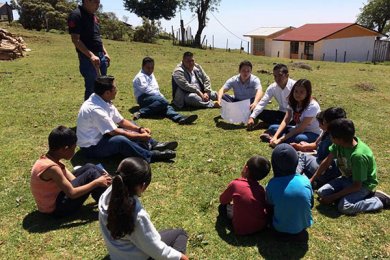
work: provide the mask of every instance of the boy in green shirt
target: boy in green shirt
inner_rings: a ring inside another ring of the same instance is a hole
[[[353,215],[362,212],[377,211],[390,206],[390,196],[383,192],[374,190],[378,183],[376,171],[376,164],[375,159],[371,150],[365,143],[355,136],[355,130],[353,122],[348,119],[338,119],[331,122],[328,128],[333,144],[329,147],[330,153],[321,163],[318,169],[310,180],[312,182],[328,168],[332,162],[333,158],[337,158],[337,164],[342,174],[342,176],[335,179],[326,184],[317,191],[321,203],[329,204],[339,200],[338,205],[338,209],[342,214]]]

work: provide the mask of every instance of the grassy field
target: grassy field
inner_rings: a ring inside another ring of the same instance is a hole
[[[189,126],[180,126],[167,119],[156,120],[148,119],[139,120],[140,125],[152,128],[154,137],[161,141],[174,140],[179,141],[178,156],[174,163],[152,163],[153,180],[142,200],[157,229],[172,227],[183,227],[190,235],[188,254],[191,259],[293,259],[301,258],[314,259],[381,259],[390,258],[390,235],[389,228],[390,210],[374,214],[361,214],[354,217],[340,216],[335,208],[320,206],[317,201],[313,209],[315,223],[309,230],[310,239],[307,247],[280,243],[270,238],[267,231],[254,236],[236,237],[216,222],[219,195],[230,181],[239,176],[242,166],[251,155],[260,154],[269,158],[272,150],[266,144],[258,142],[260,131],[248,132],[241,126],[233,126],[214,121],[219,115],[219,109],[207,110],[183,111],[184,114],[196,113],[200,116],[196,124]],[[98,226],[96,206],[90,198],[80,214],[70,218],[55,220],[38,213],[29,189],[30,169],[39,155],[46,152],[47,135],[58,124],[75,127],[78,110],[83,100],[83,80],[78,71],[78,61],[69,36],[9,28],[13,32],[21,34],[31,50],[26,57],[10,62],[0,62],[0,130],[0,179],[0,254],[2,259],[103,259],[107,254]],[[274,80],[271,75],[257,73],[261,70],[272,71],[274,62],[282,62],[289,65],[291,78],[307,78],[313,82],[314,94],[323,109],[332,106],[343,106],[356,125],[357,135],[372,148],[378,164],[379,188],[390,193],[390,140],[389,120],[390,114],[390,66],[356,63],[307,62],[314,70],[293,69],[290,60],[251,56],[243,53],[192,49],[171,46],[170,42],[161,42],[155,45],[126,42],[106,41],[105,45],[113,61],[108,73],[116,76],[119,92],[114,103],[125,117],[131,118],[130,110],[136,106],[131,84],[133,78],[140,68],[142,58],[146,55],[152,56],[156,62],[155,74],[165,96],[171,98],[170,82],[172,70],[181,59],[182,53],[187,50],[193,51],[197,62],[201,64],[212,80],[213,89],[217,90],[231,76],[237,73],[239,62],[248,58],[254,65],[253,73],[261,78],[263,89]],[[118,160],[103,160],[104,166],[111,171],[115,168]],[[272,174],[260,183],[265,186]],[[76,157],[73,163],[79,163],[81,159]],[[72,167],[69,161],[66,166]]]

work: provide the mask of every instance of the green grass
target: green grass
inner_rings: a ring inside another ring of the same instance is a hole
[[[242,127],[227,128],[222,124],[215,125],[214,118],[219,115],[219,110],[182,111],[185,115],[195,113],[200,116],[196,124],[189,126],[180,126],[168,120],[140,119],[139,124],[152,128],[154,137],[161,141],[179,140],[178,156],[174,163],[152,163],[153,180],[142,200],[157,229],[172,227],[183,227],[190,235],[188,254],[192,259],[256,259],[267,258],[350,259],[375,258],[382,259],[390,257],[389,210],[374,214],[361,214],[355,217],[339,216],[335,208],[319,206],[317,202],[313,210],[315,223],[309,230],[310,238],[308,247],[289,245],[272,240],[266,232],[251,237],[236,237],[216,224],[218,201],[219,195],[230,181],[239,176],[242,166],[251,155],[259,154],[270,158],[271,150],[267,145],[258,141],[260,131],[248,132]],[[98,227],[97,210],[90,199],[79,215],[59,221],[43,216],[37,212],[29,187],[30,169],[37,158],[47,150],[47,135],[57,125],[75,126],[78,110],[83,100],[83,80],[79,73],[76,53],[68,35],[27,31],[15,28],[8,29],[21,34],[32,51],[25,57],[11,62],[0,62],[0,130],[0,181],[0,253],[2,259],[53,259],[60,258],[93,259],[106,257],[107,253]],[[390,113],[390,67],[379,64],[308,62],[314,70],[291,69],[290,76],[295,79],[308,78],[313,82],[315,96],[323,109],[332,106],[343,106],[356,125],[357,135],[371,147],[377,159],[380,190],[390,191],[389,165],[390,145],[389,117]],[[211,78],[214,91],[219,89],[228,78],[237,73],[239,61],[249,59],[254,65],[253,71],[262,81],[263,89],[273,81],[272,76],[256,73],[261,69],[271,71],[275,61],[290,64],[290,60],[251,56],[234,52],[228,53],[222,50],[198,50],[171,46],[170,42],[161,42],[155,45],[127,42],[115,42],[106,40],[105,44],[113,61],[108,72],[116,77],[119,89],[115,104],[125,117],[132,118],[128,110],[136,106],[131,85],[134,75],[139,71],[142,58],[146,55],[152,56],[156,62],[155,74],[165,97],[171,98],[170,82],[172,70],[181,59],[182,53],[187,50],[195,52],[195,60],[202,65]],[[117,160],[103,160],[104,165],[111,170],[116,167]],[[363,83],[368,83],[374,88],[365,89],[361,87]],[[260,183],[265,186],[272,174]]]

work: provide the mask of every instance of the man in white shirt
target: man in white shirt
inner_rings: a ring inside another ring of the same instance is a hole
[[[154,70],[154,60],[149,57],[145,57],[142,62],[142,67],[141,71],[137,74],[133,80],[134,95],[140,107],[139,112],[134,113],[134,119],[137,119],[141,117],[156,116],[162,116],[166,117],[179,124],[190,124],[196,120],[198,116],[196,115],[185,116],[180,114],[171,106],[167,100],[160,91],[159,86],[153,72]]]
[[[118,154],[124,157],[140,157],[149,162],[173,159],[176,155],[174,150],[178,146],[177,142],[169,142],[161,143],[156,141],[151,138],[151,129],[138,126],[123,117],[112,103],[117,93],[116,85],[112,76],[101,76],[96,79],[94,93],[84,102],[79,111],[77,122],[77,143],[80,147],[82,152],[88,157],[95,158],[107,157]]]
[[[266,128],[272,124],[280,124],[284,118],[285,114],[287,110],[288,102],[288,97],[292,88],[296,81],[289,78],[289,72],[287,66],[283,64],[276,64],[273,69],[273,74],[275,82],[270,85],[266,90],[264,95],[253,111],[248,120],[247,125],[248,130],[253,129],[254,125],[254,119],[257,118],[263,121],[259,123],[256,128]],[[269,102],[274,96],[279,105],[279,110],[266,110],[265,108]]]

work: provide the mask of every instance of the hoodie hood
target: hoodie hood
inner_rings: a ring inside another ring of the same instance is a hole
[[[295,174],[298,163],[298,157],[297,153],[293,147],[291,145],[283,143],[284,144],[277,145],[275,149],[273,150],[272,155],[271,161],[274,174],[275,177],[279,177],[284,176]]]

